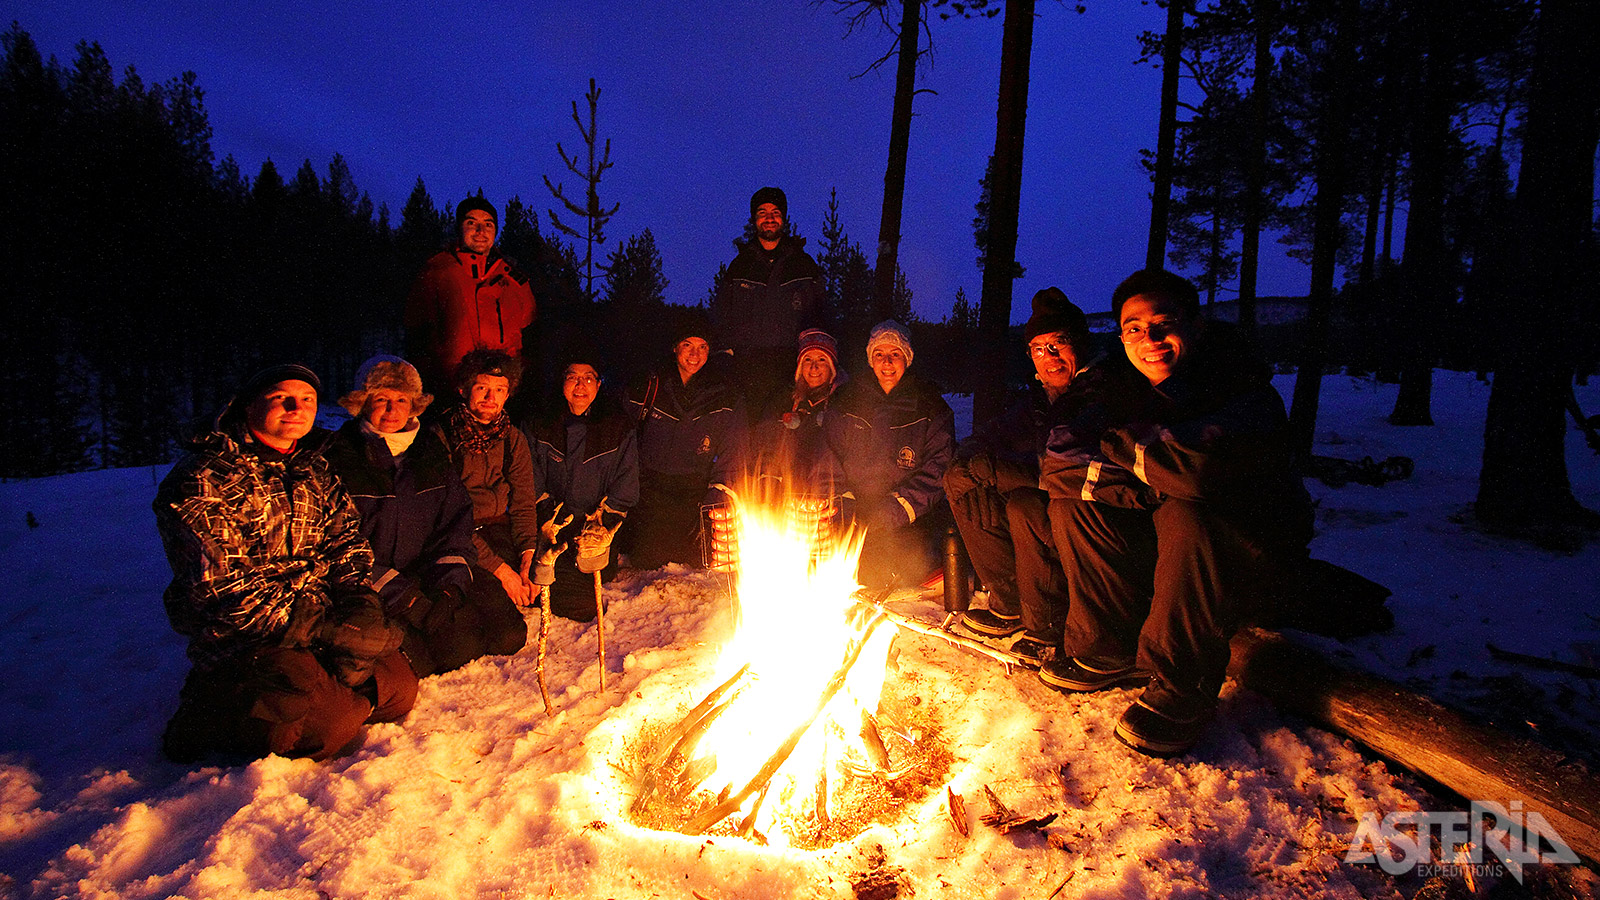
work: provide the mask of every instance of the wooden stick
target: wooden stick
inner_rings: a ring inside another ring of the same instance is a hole
[[[656,758],[645,766],[631,810],[635,816],[641,811],[657,786],[659,769],[681,752],[686,755],[712,721],[724,711],[734,698],[730,697],[726,703],[721,702],[724,695],[742,683],[750,668],[748,663],[717,687],[697,705],[672,729],[664,735],[661,742],[667,749],[659,753]]]
[[[1019,660],[1003,651],[997,650],[979,641],[951,633],[896,612],[889,610],[883,606],[874,604],[886,617],[889,621],[901,628],[938,638],[956,646],[972,650],[1004,664],[1009,667],[1021,665]]]
[[[825,687],[812,714],[792,732],[755,775],[738,793],[730,796],[691,822],[686,830],[685,834],[699,834],[738,810],[744,801],[769,781],[787,760],[807,732],[844,684],[850,671],[859,659],[862,651],[876,629],[885,620],[884,611],[879,608],[878,613],[867,625],[860,638],[849,650],[844,661]]]
[[[545,674],[545,662],[547,647],[550,614],[548,609],[549,595],[549,585],[541,585],[539,598],[540,620],[536,674],[547,717],[553,714],[553,705],[547,689]]]
[[[599,671],[599,687],[602,692],[606,690],[606,677],[607,673],[605,639],[605,613],[602,595],[602,572],[598,570],[593,573],[593,577],[597,614],[597,628]]]

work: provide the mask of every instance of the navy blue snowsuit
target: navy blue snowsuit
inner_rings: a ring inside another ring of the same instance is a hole
[[[573,520],[558,536],[557,543],[567,542],[573,545],[559,558],[550,590],[550,610],[556,614],[583,622],[596,617],[592,577],[576,569],[576,538],[589,514],[598,509],[603,498],[614,514],[604,514],[602,523],[613,528],[639,500],[639,464],[635,421],[615,402],[603,395],[595,400],[583,416],[573,416],[563,403],[560,413],[540,417],[528,432],[537,481],[550,497],[540,505],[542,522],[556,503],[563,503],[561,517],[572,514]],[[609,580],[616,574],[615,552],[601,579]]]
[[[743,402],[720,368],[707,364],[684,384],[672,359],[631,387],[627,401],[629,413],[639,424],[640,499],[629,516],[629,524],[618,536],[633,565],[650,570],[671,561],[699,565],[702,561],[697,537],[702,503],[715,499],[707,496],[711,483],[737,487],[744,461],[748,430]]]
[[[855,497],[855,518],[868,528],[858,578],[867,586],[916,583],[932,571],[950,515],[941,479],[954,453],[954,417],[937,388],[907,372],[888,395],[871,377],[852,381],[838,392],[825,427],[829,445],[842,469],[845,489]]]
[[[381,435],[364,428],[358,418],[343,425],[324,450],[330,467],[349,491],[362,518],[362,532],[372,546],[376,563],[369,583],[382,596],[388,613],[404,623],[408,632],[402,648],[420,676],[452,670],[485,654],[507,655],[517,652],[526,642],[526,626],[520,613],[492,574],[474,566],[472,505],[441,435],[433,428],[423,428],[408,449],[396,458]]]

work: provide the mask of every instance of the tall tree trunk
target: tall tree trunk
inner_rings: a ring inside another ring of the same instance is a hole
[[[990,188],[990,212],[979,318],[979,357],[980,387],[974,398],[974,423],[984,423],[1000,415],[1004,402],[1004,351],[1009,323],[1014,278],[1029,75],[1035,4],[1034,0],[1006,0],[995,146]]]
[[[899,34],[898,62],[888,159],[884,181],[884,192],[875,271],[874,298],[874,320],[879,322],[893,315],[893,299],[898,263],[898,255],[911,121],[919,43],[921,0],[903,0],[903,11]]]
[[[1163,40],[1161,105],[1158,132],[1158,141],[1145,269],[1164,269],[1175,154],[1179,79],[1186,0],[1168,0],[1166,32]]]
[[[1448,270],[1444,223],[1446,149],[1453,109],[1449,86],[1454,59],[1443,0],[1428,0],[1417,7],[1422,32],[1419,43],[1424,53],[1419,117],[1413,129],[1410,156],[1410,203],[1406,226],[1400,313],[1393,339],[1399,352],[1400,388],[1388,422],[1398,426],[1431,426],[1432,374],[1440,336],[1436,332],[1452,288]]]
[[[1380,133],[1377,151],[1370,158],[1368,185],[1365,198],[1367,203],[1359,277],[1359,284],[1366,285],[1371,284],[1376,270],[1378,233],[1381,220],[1386,152],[1384,148],[1385,139],[1382,133],[1387,127],[1380,123]]]
[[[1503,344],[1490,395],[1476,515],[1490,524],[1512,526],[1546,522],[1595,521],[1574,499],[1565,462],[1565,398],[1571,389],[1574,329],[1581,297],[1592,303],[1592,212],[1595,150],[1600,129],[1593,93],[1580,87],[1600,83],[1600,27],[1588,0],[1543,0],[1540,7],[1537,40],[1514,214],[1515,232],[1510,250],[1508,278],[1499,283],[1497,321]]]
[[[1341,77],[1353,67],[1353,52],[1347,28],[1341,27],[1351,16],[1350,4],[1342,3],[1333,26],[1331,60],[1323,78],[1321,109],[1317,131],[1315,174],[1317,188],[1313,213],[1313,243],[1309,303],[1290,416],[1291,447],[1302,458],[1310,457],[1319,402],[1321,377],[1328,357],[1327,348],[1336,269],[1336,254],[1340,240],[1349,122],[1347,92],[1340,89]]]
[[[1267,158],[1267,131],[1270,106],[1270,87],[1273,62],[1271,43],[1276,24],[1277,0],[1259,0],[1256,4],[1254,70],[1251,97],[1251,128],[1249,154],[1246,164],[1246,188],[1244,200],[1239,286],[1239,326],[1247,343],[1254,344],[1257,325],[1257,284],[1260,241],[1266,201],[1264,196]]]

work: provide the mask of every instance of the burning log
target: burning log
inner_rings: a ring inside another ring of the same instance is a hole
[[[982,787],[992,811],[979,817],[980,821],[998,830],[1003,834],[1008,834],[1014,830],[1034,830],[1041,829],[1055,820],[1059,814],[1051,813],[1042,816],[1032,817],[1021,815],[1004,804],[987,784]]]
[[[968,816],[964,800],[960,794],[954,791],[952,787],[947,786],[947,811],[958,833],[965,838],[970,836],[970,827],[968,823]]]
[[[794,729],[786,740],[768,759],[752,779],[738,792],[721,800],[709,810],[692,820],[685,830],[685,834],[699,834],[738,810],[744,801],[767,784],[793,752],[803,737],[845,683],[847,677],[876,628],[886,618],[882,609],[866,626],[859,637],[848,650],[843,664],[837,669],[819,697],[816,707],[803,723]]]
[[[1521,801],[1527,811],[1538,812],[1573,850],[1591,861],[1600,862],[1600,779],[1581,763],[1544,746],[1485,725],[1378,676],[1335,665],[1310,648],[1263,629],[1249,627],[1233,637],[1230,673],[1243,685],[1300,714],[1360,742],[1385,757],[1435,780],[1469,800]]]
[[[692,752],[694,744],[710,725],[732,702],[732,697],[722,703],[724,695],[742,683],[751,666],[747,664],[709,694],[661,739],[666,748],[655,760],[645,766],[636,798],[630,810],[636,816],[656,789],[659,771],[675,756]],[[712,773],[709,769],[696,783]]]

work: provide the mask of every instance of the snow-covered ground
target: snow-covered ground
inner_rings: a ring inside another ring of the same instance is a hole
[[[413,898],[856,897],[892,895],[868,884],[897,881],[901,897],[1410,897],[1422,882],[1342,861],[1362,814],[1440,807],[1413,779],[1343,739],[1277,713],[1263,699],[1228,685],[1219,718],[1193,754],[1169,763],[1144,758],[1110,736],[1130,691],[1064,698],[1022,673],[920,635],[901,633],[892,652],[882,710],[903,732],[943,745],[948,771],[930,773],[934,786],[846,843],[809,851],[761,846],[732,836],[693,837],[642,830],[627,819],[641,729],[674,721],[714,685],[716,652],[732,628],[723,580],[676,570],[629,574],[610,588],[608,691],[599,692],[594,628],[556,620],[547,669],[558,713],[547,719],[538,694],[533,648],[427,680],[407,722],[371,728],[359,753],[328,765],[271,758],[247,766],[190,770],[162,761],[157,744],[187,666],[159,602],[168,575],[148,507],[160,470],[103,471],[0,485],[0,673],[0,897]],[[1593,594],[1600,543],[1567,555],[1480,533],[1461,515],[1474,495],[1487,387],[1463,374],[1437,373],[1433,429],[1395,429],[1384,423],[1395,387],[1339,376],[1325,380],[1318,452],[1350,458],[1404,454],[1417,460],[1414,478],[1379,488],[1311,486],[1320,503],[1316,553],[1393,587],[1394,631],[1323,648],[1423,691],[1561,742],[1592,746],[1600,732],[1596,682],[1494,661],[1484,645],[1593,665],[1600,661],[1600,612]],[[1060,813],[1042,832],[1002,833],[978,823],[985,785],[1021,814]],[[1600,461],[1571,434],[1570,470],[1581,501],[1600,506]],[[973,832],[962,838],[945,812],[944,783],[967,799]],[[934,618],[936,604],[904,594],[895,607]],[[1593,896],[1594,876],[1572,869],[1570,887]],[[891,760],[908,755],[904,736],[889,738]],[[1585,408],[1600,408],[1600,388],[1579,391]]]

